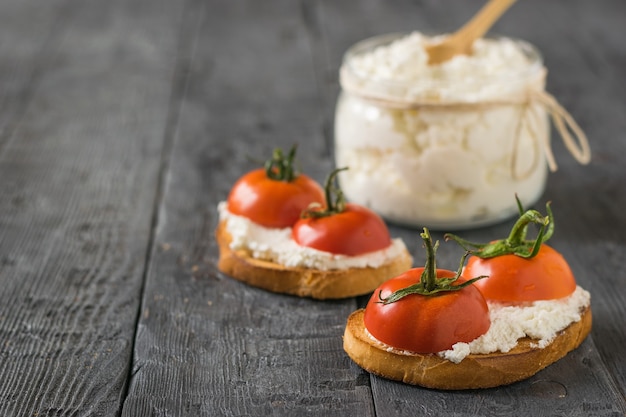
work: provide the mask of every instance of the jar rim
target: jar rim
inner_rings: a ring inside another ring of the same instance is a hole
[[[453,85],[460,88],[467,88],[477,85],[495,85],[530,82],[545,73],[543,58],[537,47],[527,41],[511,37],[494,34],[484,37],[484,39],[495,41],[504,40],[512,42],[528,61],[528,65],[516,70],[491,74],[486,78],[479,77],[471,79],[460,80],[456,79],[452,82],[446,79],[435,79],[426,77],[422,80],[400,80],[387,77],[373,76],[355,67],[354,58],[373,51],[377,48],[389,45],[395,41],[408,36],[414,33],[418,33],[424,36],[433,37],[443,35],[437,33],[433,34],[417,32],[397,32],[374,36],[360,41],[348,48],[343,57],[342,64],[342,71],[346,71],[349,75],[358,81],[376,84],[376,87],[386,87],[391,91],[409,86],[427,85],[433,88]]]

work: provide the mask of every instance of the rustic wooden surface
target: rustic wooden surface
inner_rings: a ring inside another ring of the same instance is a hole
[[[592,164],[581,168],[555,138],[554,149],[559,164],[538,207],[551,200],[559,222],[552,244],[568,258],[580,284],[591,292],[594,315],[593,333],[578,350],[525,382],[495,389],[454,393],[417,388],[370,376],[351,362],[343,352],[341,338],[347,314],[364,303],[364,298],[324,302],[266,293],[223,276],[216,271],[217,248],[213,238],[217,206],[234,181],[277,147],[298,143],[302,169],[320,181],[332,167],[333,111],[338,90],[337,73],[343,51],[360,39],[387,32],[453,30],[482,5],[480,0],[364,0],[356,2],[325,0],[178,0],[0,0],[0,416],[255,416],[259,415],[434,416],[617,416],[626,414],[626,274],[623,267],[626,251],[626,29],[624,0],[520,0],[494,28],[495,32],[525,39],[539,46],[549,69],[548,88],[583,126],[593,146]],[[469,239],[484,240],[507,233],[510,223],[463,233]],[[414,230],[392,226],[392,234],[405,238],[418,263],[423,261]],[[456,264],[458,252],[440,250],[440,265]]]

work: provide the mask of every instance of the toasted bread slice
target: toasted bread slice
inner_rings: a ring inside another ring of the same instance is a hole
[[[405,271],[412,266],[412,258],[406,249],[400,256],[377,268],[368,267],[362,268],[320,270],[300,267],[288,267],[275,263],[253,258],[246,250],[233,251],[230,247],[231,237],[222,221],[215,232],[219,248],[218,270],[238,280],[269,291],[319,299],[334,299],[345,298],[369,293],[376,289],[382,282]]]
[[[578,322],[574,322],[557,334],[556,338],[547,346],[543,348],[532,347],[535,340],[527,337],[519,340],[517,346],[507,353],[497,352],[486,354],[471,354],[457,364],[442,358],[436,354],[408,354],[384,347],[371,338],[365,329],[363,308],[354,312],[348,318],[343,341],[345,351],[354,362],[369,372],[386,378],[424,387],[446,390],[489,388],[508,384],[528,378],[544,368],[560,359],[579,346],[591,330],[592,320],[591,308],[587,307]]]

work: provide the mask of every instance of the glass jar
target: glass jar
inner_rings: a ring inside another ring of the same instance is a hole
[[[339,175],[340,184],[348,200],[370,207],[388,220],[399,224],[443,230],[463,229],[495,223],[518,214],[516,194],[525,208],[531,205],[541,197],[545,187],[548,169],[545,153],[549,144],[550,126],[545,107],[533,100],[532,91],[544,92],[546,71],[539,52],[529,43],[508,38],[492,38],[478,41],[486,43],[481,57],[460,57],[438,66],[427,66],[424,50],[415,51],[405,44],[403,49],[394,45],[410,36],[425,36],[415,33],[383,35],[357,43],[346,52],[340,72],[342,90],[338,99],[335,116],[335,160],[337,167],[349,167]],[[504,55],[494,62],[488,49],[498,43],[507,43]]]

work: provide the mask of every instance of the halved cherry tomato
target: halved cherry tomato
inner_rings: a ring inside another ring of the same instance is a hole
[[[512,303],[563,298],[572,294],[575,290],[577,285],[573,274],[568,264],[561,254],[546,244],[542,244],[537,254],[532,258],[528,259],[509,254],[487,259],[482,259],[477,256],[470,257],[465,270],[468,275],[488,275],[489,279],[481,280],[475,284],[487,300]]]
[[[355,256],[387,248],[391,243],[390,235],[387,227],[383,220],[374,212],[364,207],[355,204],[347,203],[343,211],[324,217],[310,217],[298,220],[293,227],[293,238],[298,244],[334,254],[340,254],[350,256]]]
[[[549,202],[546,206],[548,215],[544,217],[537,210],[528,210],[524,212],[520,204],[520,216],[507,238],[484,244],[470,242],[448,233],[445,238],[452,238],[473,254],[469,259],[465,270],[468,275],[486,275],[490,277],[475,284],[487,300],[509,303],[519,303],[563,298],[572,294],[575,290],[577,285],[573,274],[568,264],[561,254],[545,243],[552,235],[554,230],[554,217]],[[526,240],[527,229],[532,222],[541,226],[536,239]]]
[[[234,214],[246,217],[255,223],[270,228],[281,228],[290,227],[299,219],[302,212],[312,203],[324,203],[324,191],[318,183],[306,175],[296,173],[293,168],[293,161],[295,154],[295,146],[286,158],[279,149],[275,150],[273,158],[266,162],[266,167],[254,170],[241,177],[232,188],[227,199],[228,210]]]
[[[326,195],[325,199],[326,207],[313,205],[303,212],[302,218],[293,225],[292,238],[300,245],[336,254],[355,256],[387,248],[391,243],[390,235],[386,224],[375,212],[362,206],[345,202],[343,194],[339,188],[334,186],[334,181],[337,174],[346,168],[333,170],[326,180],[325,189]],[[337,196],[333,202],[333,194]]]
[[[434,353],[450,349],[456,342],[469,342],[486,333],[490,326],[488,306],[483,296],[473,284],[478,278],[468,280],[461,275],[461,265],[457,272],[435,268],[435,253],[437,245],[433,248],[426,228],[422,236],[429,254],[425,267],[414,268],[382,284],[374,293],[367,304],[364,315],[364,324],[368,331],[377,339],[397,349],[406,350],[418,353]]]

